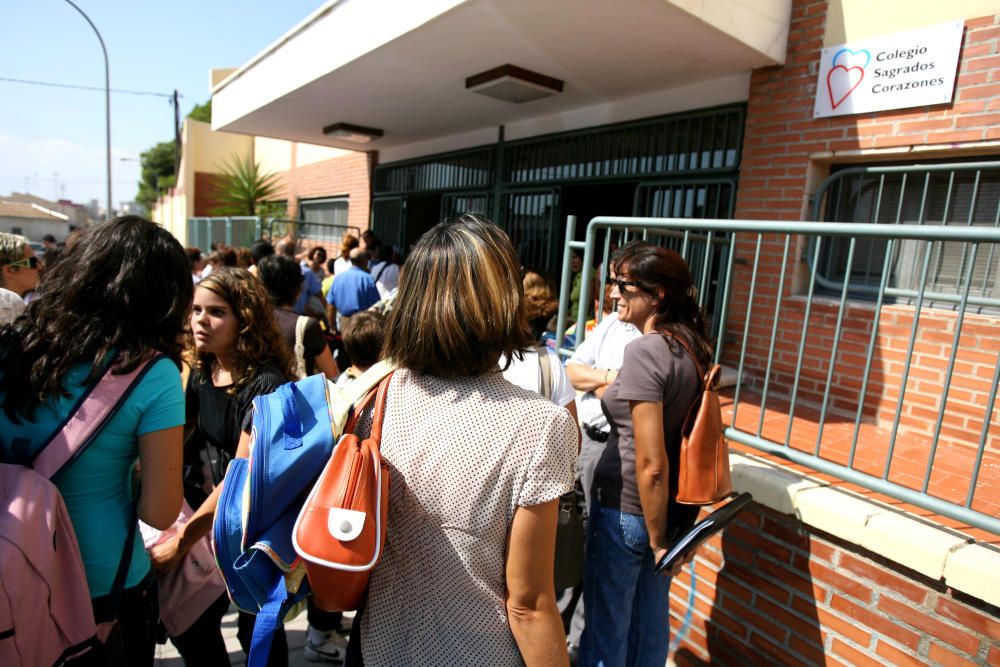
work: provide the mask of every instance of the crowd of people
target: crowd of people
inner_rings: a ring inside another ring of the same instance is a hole
[[[607,261],[608,292],[595,303],[596,325],[565,365],[547,341],[558,300],[545,277],[524,269],[506,233],[483,217],[467,214],[434,226],[410,249],[405,264],[371,232],[344,238],[335,258],[321,245],[302,250],[294,240],[258,241],[249,248],[184,249],[165,229],[136,216],[124,216],[77,232],[44,270],[24,237],[0,233],[0,462],[27,465],[63,425],[85,393],[110,367],[125,373],[156,354],[153,362],[83,454],[54,480],[68,508],[99,620],[116,622],[105,643],[68,664],[151,665],[156,641],[172,640],[187,665],[229,665],[220,622],[230,605],[224,593],[192,612],[186,626],[167,632],[159,622],[157,583],[209,535],[228,461],[249,455],[254,398],[317,372],[344,386],[384,357],[397,367],[388,388],[381,451],[391,473],[387,541],[346,642],[343,616],[309,603],[306,659],[358,665],[662,665],[667,658],[670,575],[655,574],[654,564],[697,513],[671,501],[683,420],[701,384],[690,348],[704,367],[712,351],[689,269],[677,253],[640,241],[622,247]],[[582,583],[557,593],[553,576],[560,499],[578,493],[587,528]],[[170,534],[147,549],[128,524],[136,519]],[[130,562],[120,591],[113,590],[119,555],[132,538]],[[248,652],[255,616],[240,611],[237,637]],[[268,664],[288,664],[287,638],[277,632]]]

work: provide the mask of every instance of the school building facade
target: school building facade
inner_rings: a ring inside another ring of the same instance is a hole
[[[525,264],[557,276],[562,267],[568,217],[625,216],[761,221],[919,224],[993,228],[1000,225],[1000,14],[995,2],[773,0],[751,3],[447,0],[417,3],[330,1],[213,88],[213,129],[361,151],[371,183],[366,225],[403,251],[440,218],[470,210],[486,214],[508,231]],[[858,489],[740,446],[733,459],[737,485],[756,493],[752,511],[697,558],[694,573],[674,580],[671,630],[683,636],[673,658],[681,664],[1000,664],[1000,534]],[[876,242],[782,243],[741,233],[733,243],[731,314],[722,330],[724,364],[742,368],[744,398],[768,386],[776,403],[863,423],[868,434],[884,428],[978,463],[936,470],[924,492],[948,487],[945,471],[974,492],[966,506],[990,522],[1000,518],[1000,494],[982,491],[1000,480],[1000,419],[995,410],[1000,330],[997,308],[1000,254],[987,247],[970,256],[967,244],[900,242],[893,251]],[[921,64],[919,46],[888,51],[876,62],[859,63],[856,47],[831,75],[828,49],[945,24],[956,26],[954,85],[935,103],[846,114],[818,112],[817,97],[838,108],[861,82]],[[806,274],[822,278],[816,292],[804,288]],[[919,489],[922,484],[894,475],[892,481]]]

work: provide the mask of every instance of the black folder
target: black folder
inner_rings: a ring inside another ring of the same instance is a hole
[[[669,571],[675,563],[683,561],[688,555],[713,536],[724,529],[753,499],[751,494],[745,492],[740,494],[721,508],[714,511],[679,538],[665,556],[661,558],[655,567],[655,572]]]

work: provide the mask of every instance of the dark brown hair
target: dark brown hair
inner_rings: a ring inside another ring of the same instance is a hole
[[[672,335],[683,339],[697,356],[702,367],[705,371],[712,358],[712,349],[704,314],[698,303],[692,275],[687,263],[678,252],[641,241],[633,241],[622,247],[611,257],[610,264],[615,274],[621,279],[636,282],[641,289],[659,298],[654,326],[660,333]]]
[[[95,382],[114,352],[124,374],[131,371],[152,351],[163,352],[180,367],[181,336],[191,303],[193,290],[189,260],[182,245],[164,228],[138,216],[121,216],[105,223],[93,225],[70,237],[60,259],[48,269],[24,315],[10,328],[1,327],[0,394],[5,395],[4,408],[10,419],[31,418],[34,407],[50,398],[67,395],[65,381],[68,372],[79,363],[91,366],[85,382]]]
[[[385,354],[400,366],[421,373],[442,377],[455,377],[481,375],[496,368],[501,355],[510,358],[530,347],[532,342],[524,311],[523,290],[518,259],[508,236],[489,220],[474,214],[466,214],[437,225],[423,235],[413,249],[402,271],[398,294],[386,326]]]
[[[362,311],[350,317],[343,333],[343,342],[347,353],[354,365],[361,369],[365,369],[373,365],[379,360],[385,335],[385,317],[380,313],[369,311]]]

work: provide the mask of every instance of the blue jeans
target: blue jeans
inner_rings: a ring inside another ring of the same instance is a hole
[[[593,499],[588,523],[586,561],[583,593],[586,622],[581,642],[578,666],[583,667],[635,667],[648,665],[660,667],[665,664],[669,645],[669,599],[670,577],[654,574],[653,555],[643,517],[607,507]]]

